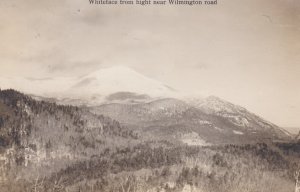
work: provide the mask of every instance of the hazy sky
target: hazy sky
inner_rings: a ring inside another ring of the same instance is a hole
[[[219,0],[218,6],[150,6],[146,7],[138,6],[113,6],[89,5],[88,0],[0,0],[0,76],[24,76],[34,78],[68,75],[81,75],[102,67],[107,67],[115,65],[126,65],[145,75],[163,82],[179,90],[201,93],[205,95],[216,95],[234,103],[239,104],[281,126],[300,126],[300,0]]]

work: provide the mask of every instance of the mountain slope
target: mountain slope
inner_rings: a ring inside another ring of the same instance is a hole
[[[123,145],[129,141],[134,141],[136,137],[133,133],[124,128],[116,121],[104,116],[95,115],[87,111],[77,107],[67,106],[62,106],[52,103],[36,101],[29,97],[13,90],[4,90],[0,92],[0,167],[5,167],[3,173],[14,173],[14,170],[18,170],[17,175],[10,176],[15,177],[25,177],[30,178],[42,171],[44,175],[48,175],[56,171],[73,162],[88,159],[95,155],[99,155],[109,146],[110,150]],[[10,175],[2,175],[4,178]]]
[[[168,98],[164,99],[159,99],[148,103],[132,104],[113,103],[89,108],[94,114],[105,114],[115,119],[128,126],[134,127],[144,134],[148,133],[153,138],[160,138],[172,140],[183,141],[190,137],[191,140],[198,140],[200,145],[206,142],[214,144],[225,143],[249,143],[261,141],[266,141],[276,139],[289,139],[290,135],[278,127],[249,112],[243,108],[215,98],[207,98],[201,101],[201,104],[189,103],[177,99]]]
[[[222,117],[227,119],[232,123],[239,127],[243,128],[247,130],[250,130],[254,132],[258,130],[258,131],[262,131],[262,130],[266,131],[271,130],[275,131],[277,135],[284,136],[282,137],[287,136],[291,137],[291,135],[288,131],[273,124],[250,112],[246,109],[242,107],[223,100],[217,97],[213,96],[211,96],[207,97],[207,98],[190,103],[193,106],[199,109],[207,114],[210,114]]]

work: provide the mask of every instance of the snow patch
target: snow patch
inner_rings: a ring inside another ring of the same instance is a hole
[[[219,130],[217,131],[223,132],[224,130],[223,129],[218,127],[214,127],[214,129]]]
[[[198,120],[198,123],[201,125],[212,125],[212,123],[208,121],[204,120]]]
[[[244,133],[240,131],[233,130],[233,133],[239,135],[244,135]]]

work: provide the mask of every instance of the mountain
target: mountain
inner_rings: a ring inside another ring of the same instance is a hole
[[[266,121],[252,113],[241,107],[222,100],[216,97],[210,97],[200,100],[187,101],[171,98],[158,99],[147,103],[132,104],[116,103],[111,103],[89,108],[94,114],[104,114],[117,120],[121,123],[138,131],[151,138],[164,139],[195,145],[220,144],[231,143],[251,143],[255,142],[288,139],[291,137],[289,133],[275,125]]]
[[[96,105],[107,101],[120,100],[124,101],[125,96],[127,100],[134,101],[144,101],[152,97],[163,97],[175,95],[176,91],[160,82],[144,76],[129,68],[121,66],[115,66],[108,68],[103,68],[83,76],[77,77],[58,77],[38,79],[26,78],[0,78],[0,87],[3,89],[13,88],[20,91],[27,93],[42,99],[45,98],[52,98],[56,100],[56,102],[63,104],[82,105]],[[119,93],[119,95],[115,94]]]
[[[158,81],[146,77],[129,68],[120,66],[108,68],[104,68],[79,77],[61,77],[41,79],[26,79],[18,78],[1,80],[1,86],[8,87],[16,86],[20,90],[30,94],[35,99],[41,101],[53,102],[64,105],[87,106],[86,111],[90,110],[96,114],[103,114],[119,121],[135,132],[137,128],[141,133],[146,130],[148,137],[159,136],[156,138],[172,136],[167,140],[178,141],[186,140],[189,136],[194,140],[213,144],[239,142],[256,142],[257,140],[272,139],[282,139],[292,137],[288,132],[248,111],[244,108],[233,104],[214,96],[204,98],[196,96],[191,99],[187,99],[179,97],[180,93]]]
[[[132,132],[120,126],[119,122],[105,116],[92,114],[92,113],[81,108],[70,106],[63,106],[52,103],[41,101],[37,101],[28,96],[13,90],[0,90],[0,168],[4,168],[3,174],[12,173],[9,175],[0,175],[0,184],[1,178],[16,177],[14,176],[30,178],[35,177],[41,171],[46,177],[70,164],[83,160],[89,159],[93,156],[101,155],[108,145],[111,150],[118,146],[122,146],[126,143],[135,141],[136,135]],[[13,174],[17,171],[17,175]]]
[[[174,93],[173,89],[168,87],[160,82],[157,81],[144,76],[129,68],[120,66],[116,66],[118,67],[113,67],[96,71],[80,78],[80,79],[75,85],[71,87],[70,91],[79,96],[83,96],[87,94],[91,96],[96,96],[100,94],[108,96],[108,95],[119,92],[131,92],[139,94],[144,94],[157,97],[162,96],[167,96]]]

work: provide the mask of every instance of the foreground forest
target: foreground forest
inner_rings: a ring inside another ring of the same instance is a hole
[[[0,94],[0,192],[38,192],[79,192],[157,192],[161,191],[170,192],[214,192],[218,191],[227,192],[290,192],[295,191],[295,172],[300,169],[300,142],[292,139],[284,142],[269,142],[232,144],[200,146],[193,146],[167,139],[157,139],[149,137],[144,137],[142,133],[122,125],[117,121],[103,115],[97,115],[84,108],[58,105],[47,102],[34,100],[28,96],[13,90],[2,90]]]

